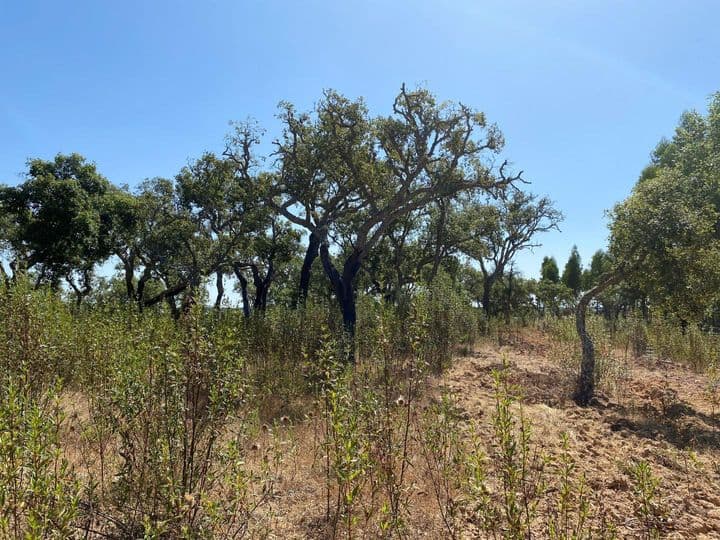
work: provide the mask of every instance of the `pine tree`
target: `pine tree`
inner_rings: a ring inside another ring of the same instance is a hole
[[[553,283],[557,283],[560,281],[559,270],[556,260],[552,257],[545,256],[542,262],[541,269],[541,280]]]
[[[580,256],[576,246],[573,247],[563,272],[562,279],[563,284],[573,291],[576,295],[580,293],[582,285],[582,268]]]

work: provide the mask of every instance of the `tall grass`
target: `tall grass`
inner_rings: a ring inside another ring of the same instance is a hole
[[[328,491],[340,498],[332,517],[349,532],[358,516],[359,492],[371,483],[378,507],[363,500],[365,520],[386,533],[402,529],[406,502],[405,480],[411,420],[421,381],[429,365],[438,370],[447,364],[458,346],[470,344],[478,326],[476,311],[450,287],[442,283],[422,292],[399,308],[367,299],[360,303],[356,348],[359,363],[347,366],[344,350],[347,345],[333,307],[311,301],[300,311],[277,305],[248,319],[234,309],[217,312],[197,307],[176,322],[160,311],[136,312],[131,306],[106,304],[80,310],[63,302],[57,295],[22,284],[0,290],[0,422],[0,530],[4,535],[30,538],[88,536],[164,538],[241,537],[263,528],[261,516],[270,499],[279,455],[249,465],[248,454],[261,425],[304,416],[319,401],[324,402],[327,437],[323,449],[328,459]]]
[[[449,394],[437,402],[426,394],[428,377],[446,368],[455,354],[472,345],[484,323],[478,311],[446,281],[442,280],[393,306],[367,297],[361,298],[355,344],[349,344],[333,306],[310,300],[302,310],[276,306],[249,318],[234,310],[214,311],[196,307],[176,321],[160,311],[139,312],[119,304],[77,309],[47,291],[36,291],[22,284],[0,291],[0,536],[32,538],[241,538],[268,534],[286,453],[297,447],[290,425],[304,423],[317,435],[312,440],[313,464],[324,476],[324,526],[326,536],[395,538],[409,535],[418,485],[425,485],[435,502],[437,519],[449,537],[460,537],[468,529],[489,537],[520,539],[539,532],[553,538],[609,538],[613,536],[571,454],[567,438],[559,455],[546,454],[535,444],[516,389],[508,383],[507,365],[495,373],[495,405],[488,430],[466,423]],[[601,319],[592,318],[589,326],[598,341],[600,384],[608,385],[622,377],[620,343],[641,332],[657,351],[653,328],[611,331]],[[569,366],[576,361],[574,330],[569,320],[549,319],[542,324],[553,337],[551,354]],[[649,471],[638,493],[650,509],[657,495]],[[519,336],[519,327],[493,327],[499,340],[511,341]],[[348,348],[353,345],[357,362],[348,364]]]

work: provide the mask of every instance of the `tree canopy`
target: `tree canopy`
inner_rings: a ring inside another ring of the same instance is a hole
[[[611,214],[609,255],[612,263],[603,279],[582,298],[577,311],[578,331],[582,338],[584,358],[577,396],[579,401],[585,403],[591,398],[593,390],[594,354],[592,343],[584,327],[584,311],[591,298],[610,286],[622,281],[643,290],[651,303],[687,322],[700,320],[717,301],[720,276],[720,93],[712,97],[707,114],[688,112],[683,114],[672,138],[660,142],[656,148],[650,164],[642,173],[629,197],[615,207]]]

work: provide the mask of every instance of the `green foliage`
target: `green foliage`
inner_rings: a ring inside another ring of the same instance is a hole
[[[451,538],[457,538],[458,532],[461,492],[463,485],[463,477],[457,473],[463,468],[465,456],[461,435],[460,412],[449,394],[442,394],[440,401],[434,403],[424,414],[421,441],[421,450],[426,467],[427,475],[433,488],[435,500],[446,531]],[[478,483],[472,485],[479,490],[485,490],[483,469],[474,471],[478,476],[472,478]],[[473,459],[482,459],[483,453],[472,453]]]
[[[591,259],[590,267],[582,272],[582,285],[585,290],[589,289],[600,282],[601,277],[609,273],[612,269],[612,260],[606,252],[602,250],[597,250],[593,255]]]
[[[572,290],[562,283],[557,283],[547,280],[542,280],[537,283],[536,292],[537,299],[541,307],[541,313],[558,316],[567,311],[573,307],[575,300],[575,296]]]
[[[56,288],[63,279],[75,288],[80,298],[89,291],[93,270],[96,264],[105,260],[112,253],[111,234],[115,220],[112,211],[116,189],[97,171],[95,166],[77,154],[66,155],[58,154],[52,162],[36,159],[28,161],[27,179],[17,187],[0,187],[0,212],[4,214],[3,241],[10,250],[10,257],[16,269],[34,270],[38,282],[50,284]]]
[[[535,516],[538,502],[545,488],[542,476],[542,463],[533,463],[538,457],[531,452],[530,444],[531,438],[531,429],[521,407],[516,415],[511,409],[516,400],[517,389],[511,387],[507,378],[507,365],[504,360],[503,369],[493,373],[495,384],[495,413],[493,419],[494,437],[495,445],[492,458],[497,462],[500,475],[501,509],[500,515],[507,527],[505,538],[519,540],[530,534],[530,528]]]
[[[543,258],[541,266],[541,280],[556,284],[559,283],[560,279],[559,269],[556,260],[552,257],[547,257],[547,256]]]
[[[185,319],[181,335],[148,335],[148,341],[156,344],[148,350],[140,349],[138,356],[126,358],[124,366],[110,365],[110,379],[100,388],[108,388],[108,394],[96,396],[97,402],[109,407],[107,420],[119,438],[119,454],[124,458],[112,490],[112,498],[117,507],[131,509],[124,525],[124,530],[133,530],[142,523],[145,530],[161,527],[168,534],[179,535],[183,528],[200,533],[207,525],[203,507],[215,483],[220,481],[217,468],[221,460],[218,451],[220,433],[229,416],[239,410],[247,391],[243,378],[244,366],[233,335],[226,328],[214,333],[201,326],[197,313]],[[188,507],[186,498],[196,501]],[[165,341],[169,336],[177,337],[172,341]]]
[[[650,323],[636,322],[639,327],[636,331],[642,333],[648,349],[660,358],[666,359],[681,364],[687,365],[696,370],[701,372],[706,370],[713,365],[720,354],[720,339],[717,335],[706,332],[696,325],[689,325],[683,329],[676,319],[668,318],[654,317]]]
[[[576,246],[573,246],[571,253],[565,266],[562,276],[562,283],[576,295],[580,292],[582,285],[582,268],[580,256]]]
[[[64,418],[58,400],[57,389],[52,387],[45,390],[37,390],[10,377],[3,377],[0,393],[0,487],[0,535],[5,538],[42,539],[46,538],[63,539],[73,536],[75,521],[78,517],[81,492],[80,484],[62,454],[60,436]]]
[[[266,312],[246,318],[237,310],[210,311],[197,306],[176,321],[152,309],[141,313],[124,304],[95,304],[91,309],[73,310],[56,294],[19,280],[15,286],[0,288],[0,357],[5,375],[0,413],[10,431],[3,431],[0,462],[4,463],[7,526],[40,531],[35,537],[71,535],[66,531],[95,529],[118,535],[160,538],[236,537],[263,525],[259,514],[266,512],[282,455],[270,449],[258,468],[246,465],[251,441],[261,422],[272,423],[281,416],[301,417],[310,410],[313,395],[326,404],[332,494],[340,493],[337,515],[340,525],[353,529],[361,517],[388,536],[402,529],[409,505],[406,485],[411,422],[429,362],[447,361],[458,346],[469,343],[477,330],[476,311],[448,282],[411,299],[401,311],[385,303],[364,302],[357,337],[360,362],[354,369],[341,365],[348,344],[330,337],[341,326],[333,309],[310,298],[302,310],[271,305]],[[28,468],[12,468],[26,458],[32,459],[34,488],[31,501],[18,486],[29,481]],[[365,506],[365,490],[371,488],[379,494],[368,510]],[[52,524],[36,521],[43,515],[54,517]]]
[[[413,316],[425,333],[425,337],[420,344],[421,348],[420,353],[422,360],[438,372],[448,365],[457,345],[471,345],[476,339],[478,334],[480,317],[479,311],[471,306],[469,299],[450,282],[447,277],[440,275],[431,285],[428,290],[419,294],[413,304],[414,312]]]
[[[590,502],[588,496],[588,488],[584,475],[576,476],[577,463],[570,451],[570,446],[568,434],[564,432],[561,436],[561,452],[554,464],[559,486],[555,507],[551,509],[551,513],[548,519],[547,529],[548,537],[553,540],[579,540],[592,538],[592,530],[586,530],[586,524],[590,508]]]
[[[707,116],[694,112],[684,114],[673,138],[660,143],[656,149],[651,167],[645,171],[626,201],[616,206],[612,214],[610,254],[631,282],[646,291],[654,303],[686,320],[699,320],[715,300],[720,280],[717,263],[720,258],[720,227],[720,178],[713,163],[720,154],[717,134],[720,129],[720,94],[712,98]]]
[[[635,514],[640,519],[642,527],[641,538],[649,540],[660,538],[666,516],[666,512],[660,499],[659,494],[660,479],[654,475],[649,464],[644,461],[638,461],[628,466],[628,471],[633,481],[633,493],[635,501]]]

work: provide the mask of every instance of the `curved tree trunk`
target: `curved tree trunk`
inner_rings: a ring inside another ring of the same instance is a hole
[[[592,299],[608,287],[617,283],[622,279],[623,275],[619,272],[616,272],[585,293],[580,299],[575,311],[576,325],[576,329],[581,342],[582,354],[580,372],[574,397],[574,401],[581,406],[588,406],[594,396],[595,384],[595,354],[593,341],[586,328],[586,309]]]
[[[326,274],[330,280],[342,312],[344,329],[352,345],[355,332],[356,320],[357,322],[354,283],[355,278],[361,267],[362,257],[362,252],[356,249],[349,255],[344,264],[342,274],[339,273],[332,263],[329,252],[328,244],[322,243],[320,247],[320,257]],[[351,360],[354,359],[354,352],[351,352]]]
[[[482,303],[483,309],[487,317],[489,318],[491,314],[490,308],[491,306],[491,293],[493,285],[495,281],[495,276],[491,274],[483,279],[483,292]]]
[[[301,269],[298,291],[298,296],[296,304],[304,304],[309,292],[309,288],[311,276],[311,271],[313,263],[318,256],[320,244],[320,237],[316,231],[312,231],[309,235],[308,245]]]
[[[242,268],[238,263],[234,267],[234,272],[237,279],[240,285],[241,289],[242,304],[243,314],[246,318],[250,316],[250,307],[248,295],[247,290],[247,280],[242,272]]]
[[[216,310],[220,310],[224,293],[224,285],[223,274],[222,270],[216,270],[216,281],[217,295],[215,300],[214,307]]]
[[[144,307],[149,307],[154,305],[164,300],[172,298],[172,303],[175,304],[175,296],[183,291],[188,288],[188,283],[184,281],[180,281],[176,286],[170,287],[151,298],[143,300]]]

